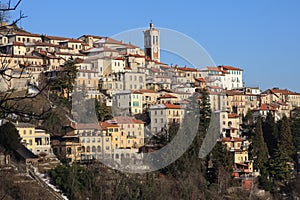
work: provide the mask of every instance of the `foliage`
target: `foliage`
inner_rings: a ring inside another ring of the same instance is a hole
[[[214,184],[216,185],[218,189],[217,189],[219,194],[223,194],[226,190],[226,188],[230,185],[232,169],[232,159],[230,153],[226,148],[226,145],[223,145],[222,142],[217,142],[211,153],[207,157],[207,162],[206,179],[209,183],[209,186],[213,186]]]
[[[50,87],[53,89],[60,91],[63,96],[64,96],[66,92],[67,98],[69,101],[70,99],[70,95],[72,92],[74,87],[77,74],[77,72],[76,61],[71,58],[70,59],[65,62],[65,63],[61,68],[61,70],[57,77],[51,82]]]
[[[20,146],[20,136],[17,130],[14,125],[10,122],[8,122],[0,126],[0,145],[5,148],[6,151],[11,152],[18,149]]]
[[[94,182],[94,176],[85,168],[75,164],[75,165],[71,166],[63,165],[56,168],[50,171],[49,174],[51,178],[53,183],[59,187],[69,198],[74,199],[79,199],[86,195],[88,196],[92,189],[92,186]]]
[[[295,110],[293,115],[291,116],[290,121],[290,125],[292,134],[293,142],[295,149],[298,152],[300,152],[300,109],[296,109],[298,110]]]
[[[274,155],[270,162],[269,172],[275,184],[275,187],[284,186],[290,179],[292,175],[293,169],[294,164],[292,159],[294,154],[294,149],[292,141],[292,135],[288,119],[285,115],[279,123],[278,121],[279,131],[277,143],[277,147],[274,152]]]
[[[268,151],[271,157],[274,155],[274,150],[275,150],[277,145],[278,129],[276,124],[275,121],[274,117],[270,111],[267,115],[266,119],[263,122],[263,136],[267,145],[268,149]]]
[[[112,111],[110,107],[106,106],[106,105],[105,101],[101,101],[97,99],[95,99],[95,109],[97,114],[98,120],[102,122],[113,118],[112,113]]]

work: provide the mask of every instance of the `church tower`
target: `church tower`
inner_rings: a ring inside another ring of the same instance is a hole
[[[151,58],[152,60],[160,62],[160,30],[154,28],[154,25],[151,20],[150,27],[148,30],[144,30],[144,47],[145,55]]]

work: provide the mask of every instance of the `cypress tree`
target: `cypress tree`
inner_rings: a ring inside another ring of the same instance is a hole
[[[260,170],[262,175],[265,175],[267,170],[266,171],[266,167],[268,160],[268,149],[266,144],[264,140],[262,128],[262,119],[258,117],[255,129],[255,134],[252,142],[253,154],[254,160],[254,164],[255,168]]]
[[[268,149],[268,151],[271,157],[274,155],[274,150],[276,149],[277,143],[278,129],[276,125],[274,117],[271,112],[269,112],[264,122],[263,123],[263,136],[267,145]]]
[[[277,143],[277,148],[275,149],[273,159],[271,159],[269,170],[270,173],[272,178],[275,182],[277,186],[284,184],[288,181],[291,176],[291,174],[293,170],[293,166],[292,157],[294,153],[294,148],[292,140],[292,136],[290,127],[288,119],[285,115],[279,123],[279,131]]]

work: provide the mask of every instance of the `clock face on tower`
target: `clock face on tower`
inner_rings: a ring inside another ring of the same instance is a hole
[[[154,47],[154,53],[157,53],[158,50],[157,47]]]

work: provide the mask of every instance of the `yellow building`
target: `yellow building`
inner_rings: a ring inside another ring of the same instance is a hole
[[[228,150],[229,150],[232,155],[232,159],[234,166],[234,175],[235,177],[239,177],[241,175],[248,175],[253,172],[253,161],[251,160],[249,160],[248,153],[247,142],[241,138],[231,137],[225,137],[227,138],[222,138],[222,143],[226,145],[227,149]]]
[[[102,122],[101,125],[107,127],[109,133],[111,134],[113,147],[114,149],[121,148],[138,148],[144,145],[144,122],[140,120],[135,119],[134,117],[124,116],[118,116],[113,119],[105,122]]]
[[[112,149],[116,149],[121,147],[122,146],[121,141],[124,141],[125,136],[121,134],[121,130],[118,124],[114,122],[110,121],[105,121],[107,122],[100,122],[100,125],[102,129],[106,130],[107,133],[110,137],[111,145]]]
[[[111,157],[111,138],[105,129],[101,128],[99,124],[95,123],[96,124],[75,124],[73,127],[75,130],[76,135],[78,135],[80,140],[81,146],[81,160],[102,159]]]
[[[45,130],[39,129],[35,129],[35,126],[31,124],[27,123],[20,123],[18,122],[14,124],[16,128],[19,132],[19,134],[21,138],[21,143],[36,155],[42,154],[52,154],[52,150],[50,142],[50,134],[47,134]]]
[[[33,124],[25,123],[16,122],[15,124],[14,124],[16,128],[19,132],[19,134],[21,138],[21,143],[31,151],[34,152],[36,148],[35,137],[35,126]]]

